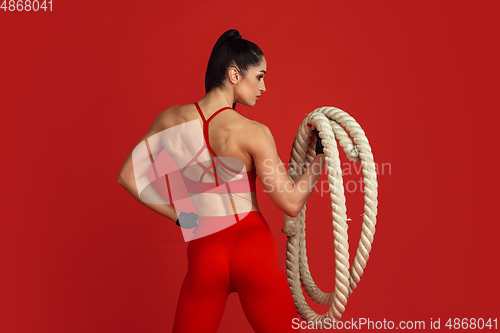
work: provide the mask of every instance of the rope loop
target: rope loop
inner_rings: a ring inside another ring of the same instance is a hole
[[[305,205],[295,219],[284,214],[285,226],[281,231],[287,235],[287,258],[286,263],[288,280],[297,311],[305,321],[323,321],[327,318],[336,321],[340,319],[347,303],[347,299],[359,282],[367,263],[375,230],[377,210],[377,189],[378,185],[375,165],[371,148],[364,132],[356,121],[349,114],[335,107],[321,107],[308,114],[299,127],[292,148],[288,174],[292,181],[297,181],[315,157],[315,153],[312,130],[317,129],[324,149],[332,209],[335,263],[335,290],[331,293],[325,293],[317,287],[310,273],[306,252],[305,231]],[[361,161],[364,185],[365,201],[361,236],[352,267],[349,263],[349,253],[347,216],[341,166],[336,140],[343,149],[348,159],[355,163]],[[316,303],[330,307],[326,313],[322,315],[316,313],[309,307],[302,292],[301,283],[307,293]]]

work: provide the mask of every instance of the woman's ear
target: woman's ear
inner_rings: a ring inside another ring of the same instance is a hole
[[[234,84],[238,84],[239,81],[241,76],[238,70],[234,67],[230,67],[228,71],[228,73],[229,81]]]

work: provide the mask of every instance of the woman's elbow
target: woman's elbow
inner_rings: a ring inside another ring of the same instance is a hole
[[[285,214],[291,217],[295,217],[299,214],[302,209],[298,204],[291,202],[289,202],[287,206],[283,211]]]
[[[135,182],[135,178],[134,173],[132,168],[127,165],[124,165],[120,171],[117,180],[119,185],[125,187],[129,185],[133,182]]]
[[[296,217],[300,212],[302,208],[292,194],[290,192],[286,197],[283,193],[278,197],[274,196],[276,197],[271,196],[271,197],[278,208],[286,215],[292,217]]]
[[[290,216],[290,217],[294,217],[294,218],[298,216],[302,209],[301,208],[297,208],[295,209],[294,209]]]
[[[120,186],[125,187],[128,182],[127,181],[127,177],[122,173],[121,172],[118,176],[118,177],[117,181]]]

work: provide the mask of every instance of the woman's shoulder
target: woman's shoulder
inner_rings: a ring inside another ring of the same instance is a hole
[[[267,126],[257,121],[247,118],[240,114],[236,112],[235,111],[231,120],[234,128],[235,128],[239,134],[248,134],[253,136],[258,135],[268,130],[269,130]],[[251,137],[250,135],[246,137]]]
[[[240,143],[244,149],[248,152],[252,152],[260,146],[262,142],[273,141],[272,134],[268,126],[264,124],[254,120],[239,115],[238,120],[234,122],[233,129],[232,129],[235,134],[239,139]]]
[[[159,113],[156,117],[153,122],[153,126],[159,130],[163,130],[180,124],[184,122],[189,120],[189,116],[188,113],[190,106],[189,104],[185,105],[177,105],[171,106],[164,110]]]
[[[240,115],[243,119],[242,118],[241,123],[246,130],[254,135],[265,135],[266,133],[270,133],[270,130],[268,126],[255,120],[249,119]]]

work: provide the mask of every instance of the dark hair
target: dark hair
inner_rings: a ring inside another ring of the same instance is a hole
[[[232,29],[225,32],[218,39],[214,46],[208,62],[205,79],[205,88],[207,93],[214,88],[222,86],[226,76],[226,71],[233,66],[239,69],[242,75],[246,75],[247,70],[251,67],[258,65],[262,59],[263,53],[259,47],[254,43],[241,38],[240,33],[236,30]]]

